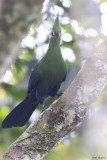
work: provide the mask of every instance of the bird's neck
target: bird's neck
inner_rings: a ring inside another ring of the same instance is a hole
[[[57,63],[58,61],[59,63],[59,60],[63,59],[62,56],[60,48],[60,38],[59,37],[55,38],[53,36],[50,40],[49,47],[46,54],[43,58],[43,60],[47,62],[47,61],[51,62],[52,61]]]
[[[50,39],[48,51],[50,51],[46,53],[53,54],[58,54],[59,53],[60,55],[60,37],[53,37]],[[55,51],[56,51],[56,52],[55,53]],[[59,51],[59,52],[58,53],[58,51]]]
[[[49,44],[49,48],[52,47],[56,47],[60,46],[60,37],[51,37]]]

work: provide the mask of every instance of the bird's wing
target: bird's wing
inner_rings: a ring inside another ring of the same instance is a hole
[[[36,90],[38,84],[41,80],[43,76],[43,74],[39,68],[38,65],[36,65],[31,74],[28,85],[28,93],[30,93],[34,88]]]

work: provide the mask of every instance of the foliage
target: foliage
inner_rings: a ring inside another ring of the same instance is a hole
[[[55,5],[50,8],[46,5],[41,17],[42,21],[38,27],[33,24],[31,26],[28,34],[22,42],[19,50],[17,51],[18,57],[5,74],[3,83],[1,84],[0,91],[0,125],[8,113],[26,96],[28,82],[32,69],[35,65],[46,52],[49,41],[49,37],[56,12],[56,8],[58,8],[60,16],[60,20],[62,29],[62,39],[61,44],[62,52],[67,64],[68,68],[68,74],[65,82],[61,85],[60,92],[64,91],[68,86],[70,82],[74,79],[76,75],[83,63],[87,58],[96,44],[105,36],[99,30],[101,24],[100,20],[101,18],[99,13],[97,13],[97,6],[101,4],[96,3],[94,7],[95,13],[91,12],[95,15],[90,15],[86,8],[88,9],[89,0],[80,0],[80,2],[68,1],[70,5],[67,6],[64,0],[60,0]],[[107,143],[103,143],[99,140],[100,141],[95,140],[95,136],[100,139],[107,141],[107,127],[105,123],[107,124],[107,120],[103,113],[106,111],[105,106],[107,102],[106,96],[104,91],[104,95],[98,99],[98,100],[92,107],[92,117],[88,116],[84,121],[84,122],[75,128],[73,133],[71,133],[60,142],[59,142],[58,146],[54,148],[51,152],[45,159],[46,160],[50,159],[53,160],[72,160],[89,160],[96,156],[105,157],[107,157],[106,151]],[[4,152],[11,143],[22,133],[35,117],[33,116],[32,117],[29,122],[26,126],[20,128],[4,129],[0,128],[0,154]],[[57,97],[48,99],[45,105],[47,106],[53,102]],[[87,19],[81,18],[82,15],[88,15]],[[102,121],[98,123],[98,119],[103,117]],[[37,110],[40,112],[42,108],[39,106]],[[77,5],[82,2],[84,7]],[[75,12],[76,8],[78,10],[77,15]],[[93,117],[97,117],[95,122]],[[95,23],[97,23],[97,27],[95,27]],[[35,115],[39,112],[35,111]],[[92,119],[95,123],[93,125]],[[94,146],[97,150],[95,152]],[[99,127],[97,129],[96,125]],[[97,116],[96,111],[98,114]],[[100,2],[103,3],[103,1]]]

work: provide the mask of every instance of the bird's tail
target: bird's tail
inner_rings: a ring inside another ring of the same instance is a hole
[[[2,124],[2,128],[10,128],[14,126],[15,127],[20,127],[26,124],[34,110],[35,110],[38,104],[34,98],[32,99],[31,97],[27,96],[20,104],[16,106],[4,120]]]

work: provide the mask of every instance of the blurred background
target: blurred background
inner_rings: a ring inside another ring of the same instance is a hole
[[[36,63],[43,57],[47,50],[49,42],[49,38],[51,37],[51,31],[54,20],[59,11],[62,32],[61,33],[61,49],[63,57],[65,60],[68,67],[68,74],[65,82],[61,86],[60,91],[63,92],[73,80],[83,64],[87,59],[93,49],[106,38],[107,34],[107,0],[64,0],[55,1],[53,5],[49,0],[45,0],[43,6],[40,22],[36,27],[34,23],[30,26],[28,35],[22,40],[21,45],[17,53],[18,57],[6,72],[2,83],[0,87],[0,126],[3,120],[10,111],[21,101],[25,98],[27,91],[27,87],[29,78],[32,70]],[[79,124],[67,135],[62,139],[60,141],[56,147],[54,147],[47,157],[43,160],[81,160],[102,159],[107,160],[107,95],[107,89],[106,87],[102,94],[99,98],[90,108],[84,121]],[[14,142],[23,132],[29,125],[33,121],[40,115],[41,111],[41,106],[38,107],[33,114],[30,119],[27,125],[19,128],[3,129],[0,127],[0,156],[8,148],[10,144]],[[54,99],[50,98],[45,104],[46,106],[50,104],[54,101],[56,97]]]

